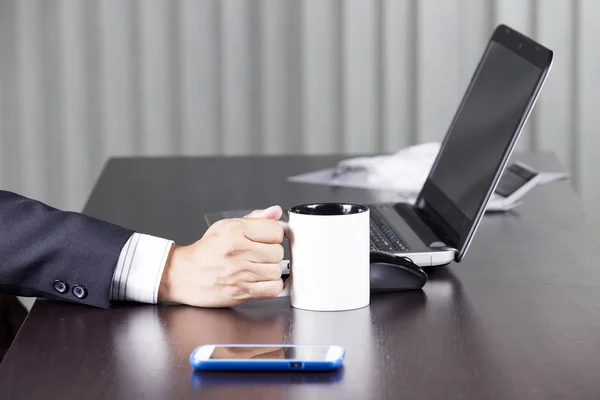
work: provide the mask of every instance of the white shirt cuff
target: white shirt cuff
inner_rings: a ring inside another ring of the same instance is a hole
[[[124,246],[120,254],[114,274],[111,290],[111,301],[128,301],[157,304],[158,290],[164,269],[173,241],[144,234],[134,233]]]

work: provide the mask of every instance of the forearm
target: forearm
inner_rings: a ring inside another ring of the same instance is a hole
[[[111,289],[115,271],[121,251],[134,232],[128,229],[77,213],[58,210],[42,203],[7,191],[0,191],[0,290],[5,293],[29,297],[40,297],[58,299],[105,308],[109,307],[111,296]]]

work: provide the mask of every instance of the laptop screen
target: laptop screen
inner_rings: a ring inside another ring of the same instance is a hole
[[[483,56],[451,125],[419,199],[416,204],[431,215],[450,243],[459,250],[468,245],[469,238],[472,234],[513,148],[522,125],[527,116],[551,61],[551,52],[507,27],[497,28]]]

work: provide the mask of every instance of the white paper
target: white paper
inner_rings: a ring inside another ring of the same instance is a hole
[[[570,175],[567,173],[541,172],[539,180],[538,185],[541,185],[550,183],[562,180],[568,179]]]

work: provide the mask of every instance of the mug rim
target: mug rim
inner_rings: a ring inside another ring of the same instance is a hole
[[[349,216],[354,215],[359,215],[369,211],[370,209],[369,207],[363,204],[344,202],[315,202],[313,203],[306,203],[293,206],[288,209],[288,213],[305,216],[331,217]],[[301,208],[306,208],[312,206],[329,206],[327,205],[343,206],[347,206],[354,207],[358,208],[358,212],[347,214],[335,214],[331,215],[321,214],[308,214],[295,211]]]

